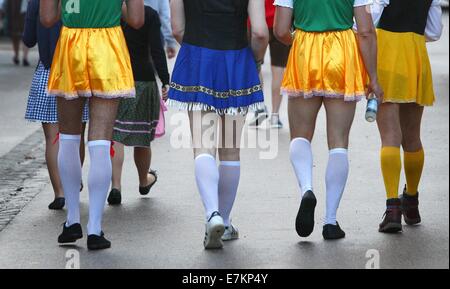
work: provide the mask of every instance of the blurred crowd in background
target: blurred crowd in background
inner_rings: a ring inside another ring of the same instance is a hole
[[[28,48],[24,45],[22,45],[22,36],[24,29],[26,13],[29,0],[0,0],[0,5],[1,9],[0,14],[0,27],[1,35],[5,35],[9,37],[12,43],[12,47],[14,52],[13,63],[19,66],[20,62],[20,50],[22,46],[22,62],[23,66],[30,66],[28,59]]]
[[[0,0],[0,35],[3,36],[9,35],[18,31],[11,31],[14,30],[20,30],[20,27],[23,27],[27,6],[28,0]]]

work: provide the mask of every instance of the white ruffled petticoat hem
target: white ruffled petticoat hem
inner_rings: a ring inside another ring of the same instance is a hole
[[[246,107],[232,107],[225,109],[218,109],[210,105],[201,103],[185,102],[178,101],[170,98],[167,102],[167,106],[183,111],[203,111],[208,112],[208,111],[217,113],[219,115],[245,115],[249,112],[263,110],[265,106],[264,102],[256,103]]]

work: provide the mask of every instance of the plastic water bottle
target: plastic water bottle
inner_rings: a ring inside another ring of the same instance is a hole
[[[367,103],[367,107],[365,117],[368,122],[375,122],[377,118],[378,108],[378,101],[374,94],[372,92],[369,96],[368,102]]]

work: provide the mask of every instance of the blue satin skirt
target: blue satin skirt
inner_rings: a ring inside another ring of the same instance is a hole
[[[213,50],[184,43],[181,48],[173,72],[168,104],[173,107],[183,110],[194,111],[213,111],[221,115],[228,114],[245,114],[250,110],[258,110],[264,107],[264,96],[252,50],[248,47],[240,50]]]

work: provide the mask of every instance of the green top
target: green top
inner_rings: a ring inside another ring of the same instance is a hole
[[[62,21],[64,26],[71,28],[107,28],[120,26],[120,22],[122,13],[122,6],[123,0],[62,0]]]
[[[294,26],[298,29],[308,32],[315,32],[338,31],[347,30],[353,27],[354,20],[353,22],[354,14],[354,6],[355,0],[294,0],[294,9],[295,19]]]

